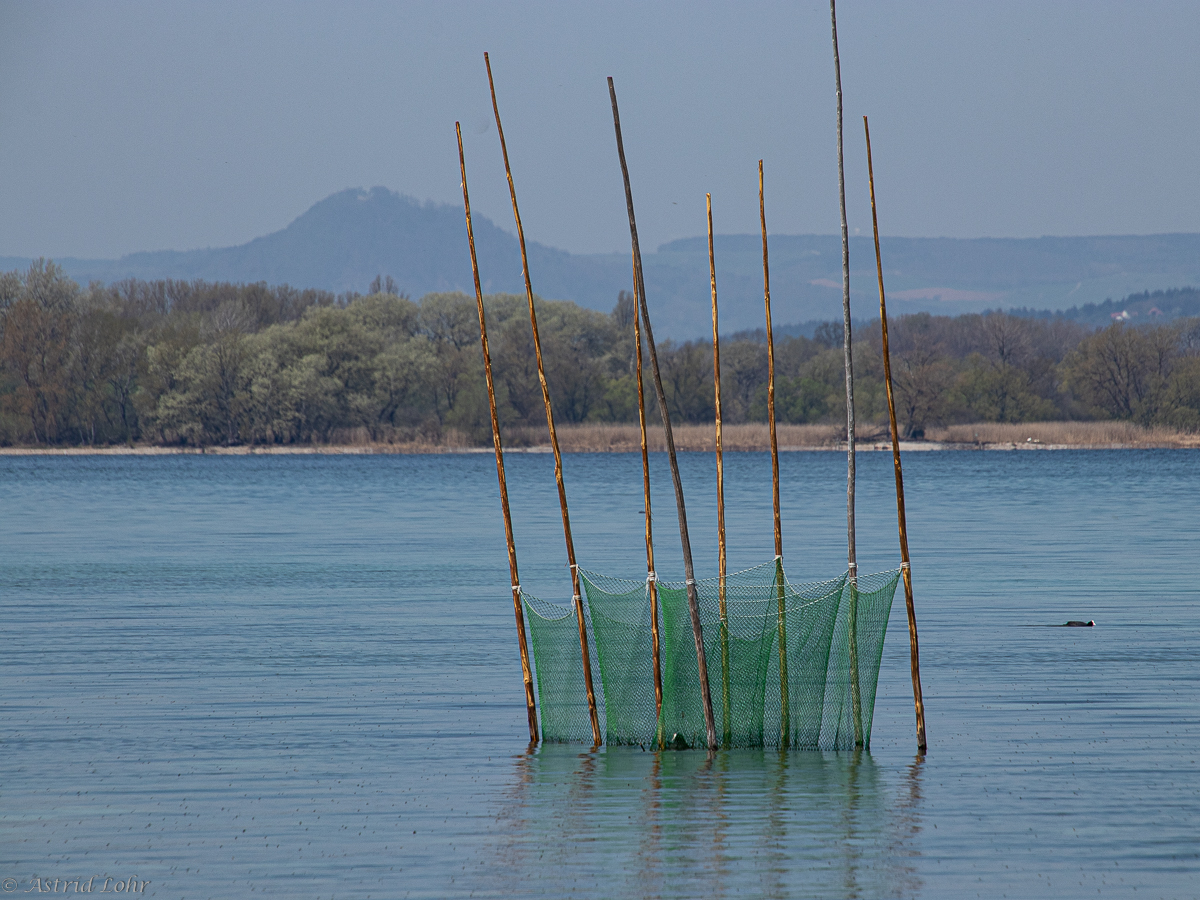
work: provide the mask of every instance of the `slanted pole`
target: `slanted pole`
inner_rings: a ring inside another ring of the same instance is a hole
[[[573,598],[580,641],[583,671],[590,721],[595,747],[602,743],[591,669],[585,618],[583,609],[579,573],[575,555],[562,470],[562,460],[554,423],[550,397],[545,376],[533,294],[528,265],[525,240],[495,92],[488,54],[484,53],[491,96],[513,209],[522,260],[522,266],[535,350],[539,381],[541,386],[549,434],[555,462],[555,475],[558,491],[573,592]]]
[[[720,365],[717,290],[716,285],[711,199],[711,194],[706,193],[706,198],[712,311],[715,407],[715,445],[718,535],[718,600],[720,623],[720,638],[723,724],[722,742],[727,748],[731,742],[729,647],[729,638],[726,587],[727,567],[726,533],[725,526]]]
[[[772,470],[772,495],[773,501],[777,604],[781,708],[781,747],[787,749],[790,744],[790,704],[787,650],[784,572],[782,564],[782,547],[778,449],[776,425],[775,390],[775,377],[769,275],[767,231],[765,217],[763,162],[760,158],[758,163],[760,214],[763,254],[764,296],[768,361],[768,387],[767,398]]]
[[[927,747],[925,720],[919,665],[919,648],[911,576],[899,439],[892,385],[888,337],[888,327],[873,176],[873,169],[868,119],[864,116],[869,181],[879,293],[882,336],[882,350],[893,454],[897,501],[898,527],[902,562],[901,571],[904,584],[910,644],[910,665],[915,709],[918,753],[925,754]]]
[[[608,80],[618,152],[623,176],[631,235],[632,249],[637,275],[636,285],[639,291],[639,305],[645,330],[655,387],[664,426],[665,438],[676,499],[689,609],[696,651],[707,742],[709,750],[717,750],[717,739],[698,602],[682,486],[665,393],[662,382],[644,288],[644,277],[636,226],[630,181],[625,157],[616,96],[613,80],[610,76]]]
[[[636,301],[639,290],[639,279],[636,263],[633,269],[635,301],[634,331],[636,350],[636,376],[643,476],[645,525],[645,538],[648,570],[647,585],[650,603],[653,673],[656,714],[655,746],[661,748],[663,743],[661,707],[662,703],[661,649],[658,619],[657,577],[655,570],[653,541],[647,434],[642,369],[643,365],[640,314]]]
[[[836,24],[835,0],[830,0],[832,36],[836,83],[838,175],[842,246],[845,376],[847,410],[847,452],[848,456],[847,507],[848,572],[850,594],[848,642],[849,646],[852,712],[856,747],[864,747],[857,641],[857,616],[858,594],[855,530],[855,423],[849,273],[849,239],[845,196],[842,93]]]
[[[477,303],[483,357],[500,494],[508,553],[512,593],[527,708],[527,717],[531,743],[538,742],[538,725],[532,674],[526,637],[514,539],[495,396],[483,301],[474,240],[460,126],[456,123],[466,224]]]

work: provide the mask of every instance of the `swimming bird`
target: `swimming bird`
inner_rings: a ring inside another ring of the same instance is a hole
[[[1085,621],[1073,620],[1067,621],[1063,627],[1091,627],[1095,626],[1094,620]]]

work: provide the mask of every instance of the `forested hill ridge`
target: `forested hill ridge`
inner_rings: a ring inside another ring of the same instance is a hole
[[[346,189],[320,201],[284,229],[235,247],[138,253],[115,260],[58,259],[66,274],[82,285],[98,279],[108,285],[126,278],[218,281],[298,285],[331,292],[364,291],[375,277],[392,275],[399,291],[415,298],[431,292],[473,291],[462,211],[457,205],[424,203],[379,187],[370,190]],[[1017,308],[1052,311],[1099,305],[1134,293],[1200,285],[1200,234],[1018,239],[883,238],[885,277],[893,310],[898,314],[922,311],[947,314]],[[840,238],[835,235],[771,236],[772,294],[777,322],[798,322],[839,318],[841,290]],[[708,327],[709,290],[706,240],[698,237],[670,242],[643,256],[656,333],[680,339],[701,337]],[[631,287],[629,253],[574,255],[540,242],[537,221],[526,221],[532,280],[537,294],[607,313],[619,291]],[[762,325],[761,245],[758,235],[718,235],[716,259],[723,322],[733,332]],[[523,292],[519,249],[514,235],[479,214],[474,221],[485,292]],[[876,307],[873,245],[869,236],[851,238],[853,300],[861,315]],[[0,257],[0,270],[26,270],[33,260]]]
[[[1098,327],[1117,321],[1145,324],[1165,323],[1176,319],[1200,316],[1200,290],[1189,287],[1184,288],[1154,291],[1144,291],[1139,294],[1132,294],[1119,301],[1109,299],[1102,303],[1076,306],[1061,311],[1018,309],[1008,311],[1019,316],[1045,319],[1062,318]]]
[[[475,298],[459,292],[431,293],[414,302],[381,278],[367,296],[257,284],[130,280],[82,289],[53,264],[38,262],[27,270],[0,274],[0,445],[64,446],[133,443],[181,446],[274,445],[371,441],[434,444],[454,439],[486,444],[490,434]],[[920,313],[897,318],[890,327],[898,414],[905,436],[920,436],[928,427],[958,423],[1109,419],[1200,432],[1200,317],[1146,325],[1115,321],[1100,330],[1065,318],[1041,319],[996,312],[948,317]],[[559,423],[627,423],[637,421],[632,296],[622,291],[609,313],[587,309],[567,301],[538,301],[547,379]],[[776,341],[777,407],[781,422],[845,424],[841,324],[826,321],[809,336],[780,335]],[[545,426],[524,295],[493,293],[485,299],[501,420],[509,436],[540,442]],[[712,423],[714,403],[711,341],[662,342],[658,345],[667,401],[677,423]],[[722,414],[729,425],[766,420],[767,350],[758,335],[747,334],[722,340]],[[854,333],[857,414],[865,435],[886,428],[879,322],[863,322]]]

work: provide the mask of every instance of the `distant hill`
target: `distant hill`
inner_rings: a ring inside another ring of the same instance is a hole
[[[321,200],[284,229],[232,248],[136,253],[117,260],[55,259],[76,281],[169,278],[281,283],[336,291],[364,291],[376,275],[393,275],[400,289],[417,298],[430,291],[473,290],[462,212],[456,205],[423,203],[379,187],[370,190],[348,189]],[[882,244],[890,311],[896,314],[921,311],[955,314],[998,308],[1079,310],[1139,292],[1200,285],[1200,234],[1014,239],[884,238]],[[771,236],[770,247],[773,316],[780,323],[841,318],[841,240],[835,235]],[[648,298],[658,334],[679,338],[701,337],[710,326],[707,240],[699,237],[674,241],[644,254]],[[529,242],[533,287],[539,295],[608,311],[631,281],[628,253],[580,255]],[[724,235],[715,239],[723,331],[760,328],[762,316],[761,244],[758,235]],[[474,220],[484,291],[524,291],[516,237],[478,214]],[[877,305],[873,244],[867,236],[851,238],[852,294],[856,317],[868,318]],[[0,258],[0,269],[26,268],[29,259]],[[1119,309],[1088,312],[1099,321]]]
[[[377,187],[369,191],[347,189],[321,200],[283,229],[239,246],[213,249],[135,253],[116,260],[56,259],[72,278],[82,282],[98,279],[108,282],[128,277],[222,280],[241,282],[267,281],[336,291],[363,290],[376,275],[393,274],[401,288],[413,295],[450,290],[473,289],[462,211],[450,205],[425,203]],[[484,289],[509,290],[521,285],[519,254],[516,239],[484,217],[474,217],[475,236],[485,280],[491,280],[488,273],[503,271],[507,277]],[[517,256],[516,281],[511,278],[511,257]],[[558,251],[537,247],[536,254],[554,256]]]
[[[1200,290],[1190,287],[1132,294],[1118,301],[1110,300],[1097,304],[1091,303],[1059,311],[1012,309],[1014,314],[1037,318],[1061,317],[1096,327],[1102,327],[1114,321],[1123,321],[1138,324],[1153,324],[1157,322],[1168,322],[1178,318],[1200,317]]]

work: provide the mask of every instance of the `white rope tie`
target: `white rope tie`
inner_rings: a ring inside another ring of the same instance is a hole
[[[776,555],[773,559],[777,562],[782,560],[782,555]]]
[[[647,583],[657,583],[658,579],[655,570],[648,570]]]
[[[902,562],[900,567],[901,571],[910,570],[911,568],[909,562]]]
[[[514,592],[518,592],[518,594],[521,590],[520,584],[513,584],[511,587]]]
[[[857,587],[857,563],[848,563],[848,579],[853,586]]]
[[[696,582],[694,579],[687,579],[685,583],[688,586],[695,586]]]

